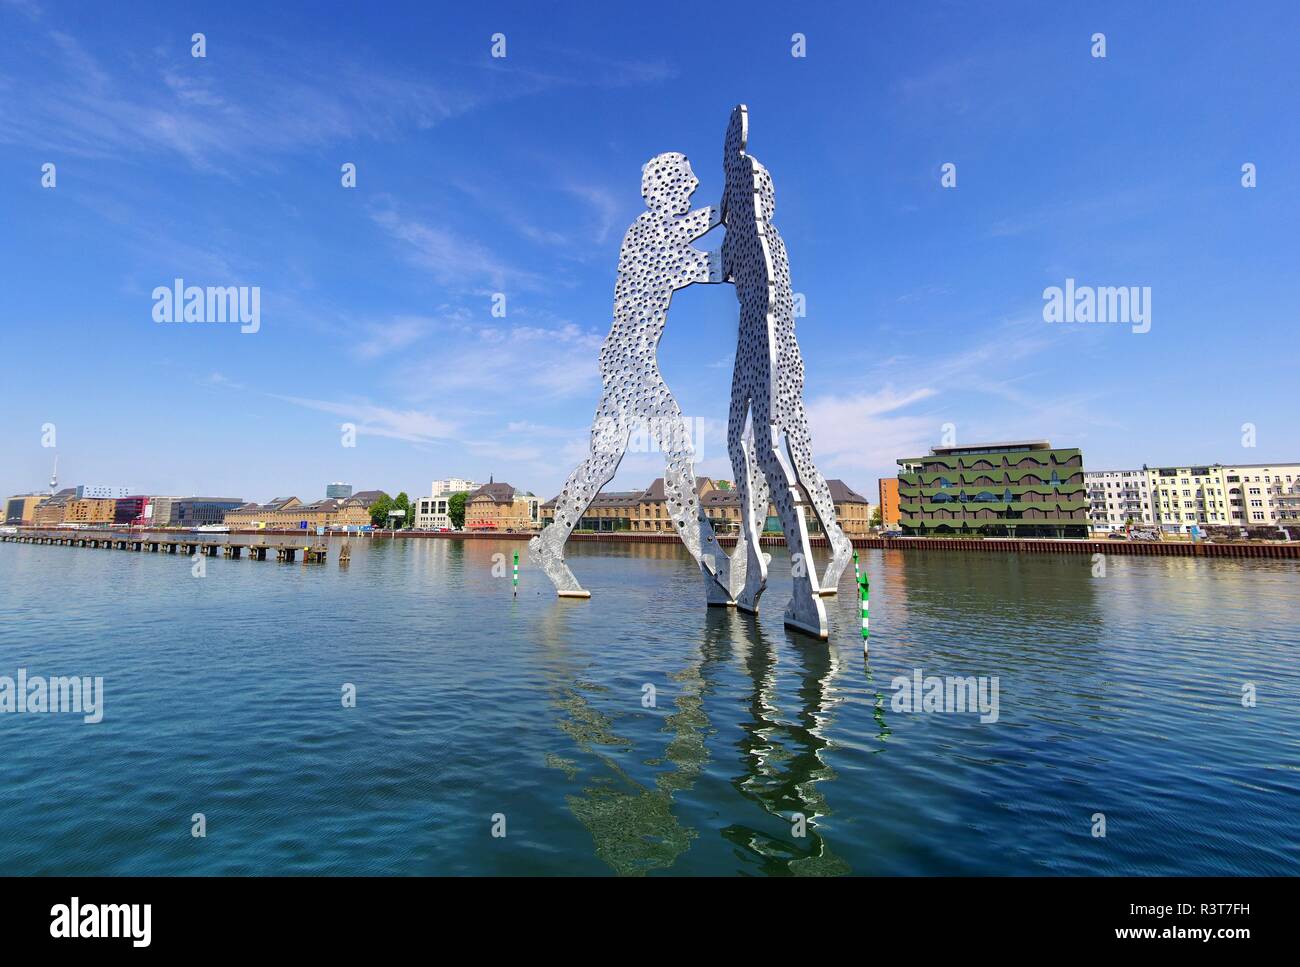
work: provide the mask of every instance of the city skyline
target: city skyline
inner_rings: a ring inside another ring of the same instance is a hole
[[[421,494],[428,481],[450,473],[507,481],[549,498],[581,451],[599,391],[595,355],[607,329],[619,237],[640,210],[640,164],[661,150],[684,150],[702,183],[693,204],[716,204],[722,183],[717,144],[733,102],[750,104],[753,147],[772,171],[796,289],[808,302],[798,330],[808,371],[813,444],[825,472],[869,493],[899,457],[937,444],[951,423],[956,442],[1044,437],[1083,451],[1085,468],[1125,469],[1183,461],[1266,464],[1300,454],[1300,432],[1288,418],[1286,341],[1296,249],[1295,132],[1276,124],[1280,94],[1300,80],[1288,43],[1300,14],[1278,3],[1243,16],[1206,6],[1184,20],[1109,3],[1074,12],[1011,4],[997,18],[951,5],[908,11],[767,12],[721,31],[671,3],[633,32],[616,12],[432,11],[409,5],[391,24],[341,10],[326,22],[234,3],[220,26],[168,9],[143,19],[6,1],[0,19],[11,45],[0,112],[0,254],[14,274],[1,324],[8,347],[38,354],[43,364],[8,368],[0,488],[12,494],[43,490],[57,451],[61,480],[142,484],[138,492],[312,497],[330,479]],[[660,352],[665,375],[699,434],[699,474],[730,479],[724,420],[737,308],[732,294],[696,286],[678,294]],[[179,278],[192,285],[259,287],[260,327],[155,322],[153,292]],[[1045,322],[1044,291],[1072,284],[1147,287],[1148,332],[1126,325]],[[624,489],[660,475],[658,453],[629,454],[611,488]],[[732,91],[729,102],[680,104],[689,87]],[[192,57],[190,36],[205,29],[206,57]],[[1107,34],[1106,58],[1090,54],[1095,31]],[[355,164],[357,188],[341,186],[343,164]],[[806,57],[790,56],[794,32],[806,36]],[[42,165],[56,165],[57,186],[42,188]],[[1242,187],[1245,163],[1257,166],[1258,187]],[[1187,58],[1213,61],[1214,70],[1183,71]],[[494,33],[504,33],[507,57],[491,57]],[[955,188],[943,188],[944,164],[954,164]]]

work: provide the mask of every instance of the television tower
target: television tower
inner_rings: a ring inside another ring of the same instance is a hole
[[[58,457],[56,453],[52,475],[50,479],[49,486],[51,495],[55,494],[57,486],[57,467]]]

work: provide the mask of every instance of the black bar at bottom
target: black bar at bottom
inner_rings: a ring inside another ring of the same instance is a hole
[[[642,944],[678,946],[686,935],[716,934],[715,943],[731,942],[737,950],[771,932],[785,935],[782,943],[811,944],[806,953],[819,952],[836,933],[848,942],[869,938],[873,955],[892,948],[913,956],[951,950],[971,955],[1023,951],[1074,953],[1098,949],[1206,949],[1229,957],[1262,939],[1278,944],[1289,934],[1280,921],[1295,883],[1285,879],[1004,878],[860,879],[761,882],[757,880],[564,880],[542,883],[532,879],[110,878],[29,879],[0,879],[0,933],[6,953],[35,949],[83,954],[104,952],[220,955],[287,945],[299,954],[375,953],[377,947],[420,941],[457,944],[471,937],[485,953],[504,943],[532,940],[539,954],[581,937],[587,960],[597,935],[615,942],[621,932],[635,950]]]

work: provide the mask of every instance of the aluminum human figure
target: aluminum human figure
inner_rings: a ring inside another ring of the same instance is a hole
[[[720,223],[720,212],[711,206],[690,210],[690,199],[699,184],[685,155],[675,152],[659,154],[643,167],[642,194],[648,209],[631,225],[622,242],[615,292],[613,324],[599,355],[603,389],[593,422],[589,455],[567,480],[557,500],[554,521],[530,542],[530,551],[563,597],[589,597],[565,562],[563,550],[569,536],[599,491],[613,478],[634,430],[644,425],[665,457],[665,493],[673,525],[703,572],[707,601],[716,604],[729,604],[729,559],[719,546],[712,527],[699,503],[693,466],[694,451],[682,414],[657,365],[657,351],[674,291],[696,283],[721,282],[720,258],[690,244]]]
[[[775,209],[774,189],[769,171],[747,153],[747,109],[741,104],[732,113],[723,149],[726,186],[723,205],[726,234],[722,249],[724,275],[735,284],[741,308],[728,429],[729,452],[741,498],[741,537],[734,552],[731,590],[740,608],[755,612],[766,582],[768,556],[762,553],[758,542],[769,499],[775,504],[792,558],[794,592],[785,614],[785,623],[825,639],[829,632],[807,531],[805,489],[832,545],[833,555],[826,577],[836,583],[853,550],[838,526],[828,488],[812,460],[810,436],[802,401],[803,367],[794,333],[793,302],[786,249],[772,221]]]

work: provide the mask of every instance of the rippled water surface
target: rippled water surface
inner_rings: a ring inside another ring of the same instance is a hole
[[[356,546],[350,568],[211,559],[199,580],[185,558],[77,548],[0,544],[0,675],[104,675],[105,720],[92,726],[73,715],[0,714],[0,871],[41,874],[1292,874],[1300,873],[1300,672],[1297,668],[1300,568],[1294,563],[1110,557],[1098,578],[1088,557],[909,551],[862,552],[872,589],[872,653],[864,660],[851,576],[829,603],[833,635],[829,646],[785,633],[780,618],[788,593],[788,559],[777,550],[761,619],[704,607],[698,576],[684,550],[662,545],[576,544],[569,561],[594,598],[559,602],[539,573],[524,567],[517,600],[491,558],[523,544],[477,540],[376,541]],[[917,669],[927,675],[998,676],[999,720],[982,724],[976,715],[895,711],[891,681]],[[342,684],[356,684],[358,707],[342,707]],[[191,816],[206,815],[208,837],[191,837]],[[1106,837],[1092,836],[1095,813],[1106,815]],[[1256,707],[1242,706],[1246,683],[1256,686]],[[491,835],[499,813],[507,835]]]

